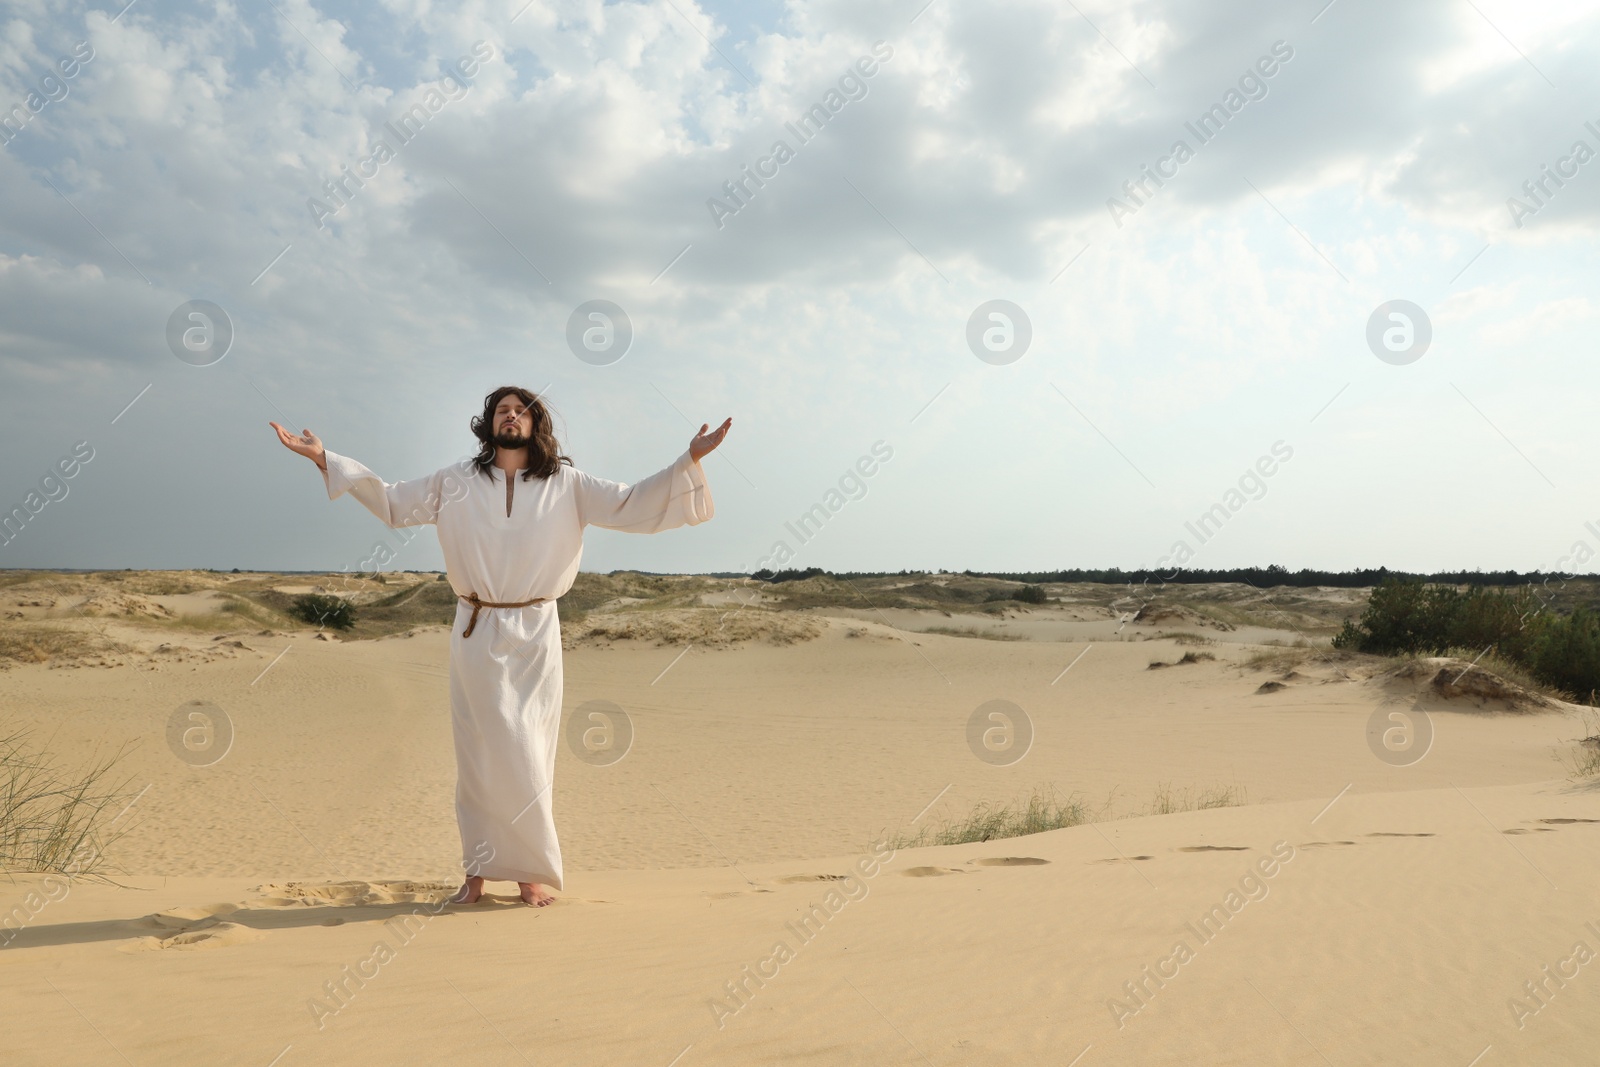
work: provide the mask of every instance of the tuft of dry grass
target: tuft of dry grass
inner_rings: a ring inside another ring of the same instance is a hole
[[[1157,784],[1151,804],[1147,810],[1136,814],[1160,815],[1241,805],[1245,803],[1246,792],[1243,787],[1231,785],[1221,785],[1204,788],[1197,791],[1186,788],[1176,792],[1168,781]]]
[[[15,729],[0,737],[0,870],[20,872],[54,872],[74,877],[97,876],[108,869],[103,851],[126,831],[112,828],[118,817],[105,818],[108,809],[124,810],[135,794],[127,788],[131,778],[112,783],[110,775],[126,751],[126,744],[108,757],[93,756],[88,764],[75,771],[65,771],[54,756],[34,745],[27,730]]]
[[[1149,807],[1119,816],[1110,815],[1117,793],[1113,790],[1102,807],[1093,809],[1076,794],[1061,800],[1053,788],[1036,788],[1024,801],[1009,803],[979,802],[966,816],[909,834],[903,833],[887,835],[891,846],[897,849],[964,844],[1024,836],[1108,819],[1158,815],[1244,805],[1247,791],[1240,785],[1218,785],[1204,788],[1175,790],[1169,781],[1158,783]]]
[[[1588,707],[1579,712],[1586,736],[1577,740],[1574,749],[1562,754],[1562,761],[1570,768],[1572,778],[1592,778],[1600,775],[1600,715]]]
[[[1024,635],[998,630],[991,630],[978,627],[932,626],[919,632],[956,637],[1000,641],[1025,641],[1029,639]]]
[[[1312,657],[1310,648],[1276,647],[1278,648],[1264,648],[1254,652],[1244,660],[1243,666],[1255,670],[1272,670],[1285,673],[1306,663]]]
[[[1208,652],[1200,652],[1188,651],[1179,660],[1169,664],[1163,661],[1154,661],[1150,663],[1147,669],[1153,670],[1178,665],[1190,665],[1202,662],[1215,660],[1217,656]]]
[[[1537,695],[1575,702],[1571,694],[1538,680],[1523,667],[1493,651],[1453,649],[1446,654],[1474,665],[1474,669],[1478,669]]]
[[[690,608],[653,608],[592,614],[563,628],[564,647],[624,640],[652,642],[659,646],[691,644],[703,648],[722,648],[746,641],[762,640],[773,645],[789,645],[821,637],[823,624],[809,616],[757,608],[730,607],[726,609]]]
[[[130,646],[114,641],[93,630],[58,624],[14,623],[0,627],[0,669],[13,664],[38,664],[56,661],[78,661],[96,656],[133,651]]]
[[[1075,795],[1060,800],[1053,790],[1036,789],[1026,800],[1015,804],[981,802],[964,818],[943,823],[939,828],[925,827],[914,835],[901,834],[891,835],[890,844],[894,849],[963,844],[1024,836],[1077,825],[1090,821],[1094,813]]]

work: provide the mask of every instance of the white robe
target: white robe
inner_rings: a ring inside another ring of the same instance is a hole
[[[435,523],[452,590],[502,604],[546,597],[545,602],[518,609],[483,608],[471,637],[462,637],[473,609],[458,598],[450,649],[450,689],[457,772],[456,808],[465,872],[488,879],[539,883],[563,889],[563,868],[553,817],[552,791],[563,694],[561,642],[555,599],[569,590],[578,572],[585,524],[640,534],[707,522],[715,514],[711,493],[700,463],[686,450],[671,466],[631,486],[594,477],[565,465],[549,479],[516,479],[510,516],[506,515],[505,472],[484,476],[466,460],[419,479],[388,484],[356,460],[327,451],[324,478],[330,500],[348,491],[390,528]]]

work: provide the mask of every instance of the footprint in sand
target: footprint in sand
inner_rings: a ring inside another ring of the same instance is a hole
[[[848,876],[835,874],[798,874],[774,879],[778,884],[789,884],[828,881],[843,881]]]
[[[412,881],[348,881],[336,883],[311,883],[293,882],[258,886],[254,891],[262,895],[248,902],[250,906],[268,908],[327,906],[355,907],[412,903],[438,903],[442,894],[451,895],[460,887],[452,883]]]
[[[1372,832],[1365,836],[1372,837],[1421,838],[1433,837],[1436,834],[1430,833],[1414,833],[1392,832]]]
[[[1100,864],[1112,864],[1121,863],[1125,861],[1123,857],[1115,857],[1111,858],[1097,860],[1089,862]],[[1136,856],[1126,857],[1127,860],[1138,861],[1146,861],[1155,858],[1149,855],[1134,855]]]
[[[239,924],[225,921],[223,917],[240,910],[241,905],[230,903],[178,908],[145,916],[131,923],[134,927],[158,931],[153,934],[136,938],[119,946],[121,951],[136,952],[175,948],[218,947],[256,941],[266,937],[264,933]]]
[[[1357,843],[1353,841],[1319,841],[1301,844],[1295,847],[1304,849],[1326,847],[1355,846]]]
[[[970,863],[981,866],[1028,866],[1045,865],[1051,862],[1045,859],[1030,857],[993,857],[989,858],[981,858],[969,861]]]
[[[1531,829],[1519,828],[1508,829],[1501,832],[1504,834],[1511,835],[1518,835],[1536,832],[1556,832],[1552,827],[1542,826]]]
[[[258,941],[267,936],[263,932],[229,922],[218,922],[214,925],[177,932],[164,937],[152,936],[139,937],[118,947],[121,952],[138,952],[168,949],[221,947]]]
[[[1582,823],[1595,823],[1600,822],[1600,819],[1578,818],[1546,818],[1539,821],[1546,824],[1557,824],[1562,825]]]
[[[1244,851],[1249,850],[1249,846],[1231,846],[1202,845],[1198,846],[1187,846],[1181,847],[1176,851],[1185,852],[1233,851]]]
[[[906,869],[899,872],[902,876],[920,878],[969,873],[959,869],[934,866],[919,866]]]

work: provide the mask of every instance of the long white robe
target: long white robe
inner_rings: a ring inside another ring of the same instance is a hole
[[[686,450],[671,466],[631,486],[594,477],[566,465],[548,479],[517,479],[508,516],[504,471],[481,474],[466,460],[423,478],[389,484],[356,460],[327,451],[324,478],[330,500],[348,492],[391,528],[435,523],[451,586],[458,595],[477,594],[481,600],[508,603],[543,597],[545,602],[518,609],[483,608],[471,637],[462,637],[473,609],[458,598],[450,649],[450,689],[457,772],[456,808],[465,872],[489,879],[540,883],[562,889],[563,867],[553,816],[552,789],[560,727],[563,686],[561,643],[555,599],[569,590],[579,569],[585,525],[648,534],[706,521],[715,515],[711,493],[700,463]]]

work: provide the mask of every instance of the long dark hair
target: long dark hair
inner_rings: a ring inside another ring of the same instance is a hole
[[[562,463],[572,466],[572,459],[561,452],[561,446],[554,434],[551,414],[540,398],[530,390],[511,385],[499,387],[485,397],[482,415],[471,418],[470,427],[480,442],[480,451],[472,461],[479,473],[489,477],[496,451],[493,441],[495,408],[507,395],[516,395],[525,405],[532,419],[532,433],[528,443],[530,462],[522,474],[523,481],[536,476],[544,480],[556,473]]]

